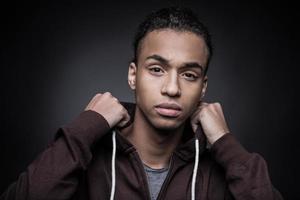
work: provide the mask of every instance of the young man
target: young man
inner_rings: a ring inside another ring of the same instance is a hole
[[[38,157],[9,189],[2,195],[1,199],[124,199],[132,200],[145,199],[166,199],[170,200],[197,199],[282,199],[281,195],[272,186],[265,161],[257,154],[247,152],[238,142],[230,132],[225,120],[220,103],[206,103],[201,100],[206,91],[208,78],[206,74],[212,53],[209,34],[204,26],[198,20],[191,11],[179,8],[166,8],[153,13],[140,25],[134,43],[134,60],[129,64],[128,79],[129,86],[135,93],[136,103],[121,103],[109,93],[98,94],[90,101],[85,110],[74,121],[59,129],[54,141]]]

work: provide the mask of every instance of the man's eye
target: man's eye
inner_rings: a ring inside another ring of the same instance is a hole
[[[161,68],[157,67],[153,67],[149,69],[150,71],[156,74],[161,74],[163,72]]]
[[[190,80],[192,81],[197,79],[199,77],[191,73],[184,73],[183,75],[185,79]]]

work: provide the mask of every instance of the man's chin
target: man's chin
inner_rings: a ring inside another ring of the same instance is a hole
[[[152,125],[157,129],[163,131],[172,131],[176,130],[181,127],[184,123],[180,121],[176,120],[157,120],[152,123]]]

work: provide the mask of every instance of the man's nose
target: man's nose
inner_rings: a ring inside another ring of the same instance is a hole
[[[181,91],[179,83],[178,76],[177,72],[171,72],[173,73],[169,73],[165,80],[163,85],[162,88],[161,93],[165,95],[172,96],[172,97],[179,96],[181,95]]]

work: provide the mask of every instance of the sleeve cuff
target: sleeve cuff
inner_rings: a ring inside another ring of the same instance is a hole
[[[85,144],[91,147],[103,136],[110,130],[110,127],[108,123],[104,117],[100,114],[96,112],[91,110],[86,110],[88,111],[84,111],[72,121],[64,126],[65,127],[62,127],[65,133],[72,137],[74,137],[81,141],[81,143]]]

